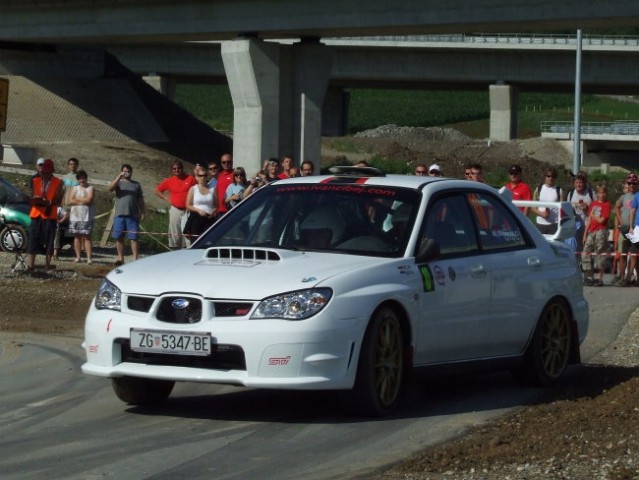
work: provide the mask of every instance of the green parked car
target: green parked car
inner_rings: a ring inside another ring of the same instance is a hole
[[[12,253],[26,250],[28,239],[27,233],[31,222],[29,215],[30,205],[27,197],[20,189],[4,178],[0,177],[0,249],[5,252]]]

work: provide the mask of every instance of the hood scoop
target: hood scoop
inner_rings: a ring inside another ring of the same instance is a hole
[[[208,249],[205,254],[205,258],[208,260],[220,260],[226,262],[232,261],[237,262],[272,261],[280,261],[281,257],[278,252],[274,250],[239,247],[235,248],[231,247],[214,247]]]

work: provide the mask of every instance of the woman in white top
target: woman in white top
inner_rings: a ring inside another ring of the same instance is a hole
[[[545,171],[544,182],[534,193],[533,199],[548,202],[557,202],[563,200],[563,192],[561,188],[555,184],[558,174],[556,169],[551,167]],[[543,234],[554,234],[558,227],[558,209],[554,208],[547,208],[541,207],[532,209],[537,217],[536,220],[537,227]]]
[[[71,187],[69,198],[70,211],[69,212],[69,232],[75,236],[74,240],[75,262],[81,262],[81,255],[83,248],[86,253],[88,265],[92,263],[92,244],[91,237],[94,219],[94,210],[93,205],[95,192],[94,187],[88,184],[88,177],[86,171],[80,169],[76,175],[79,185]]]
[[[208,188],[208,180],[207,169],[199,166],[195,168],[195,176],[197,184],[191,187],[187,195],[186,207],[189,214],[186,225],[184,229],[184,234],[194,240],[214,223],[217,210],[217,196],[214,188]]]

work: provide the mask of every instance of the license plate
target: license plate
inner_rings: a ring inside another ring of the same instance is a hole
[[[131,329],[130,338],[130,346],[133,351],[151,353],[158,353],[184,355],[196,355],[203,356],[211,354],[211,338],[210,333],[197,333],[170,331],[159,331],[143,329]]]

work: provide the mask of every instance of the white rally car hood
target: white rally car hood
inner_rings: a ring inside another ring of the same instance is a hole
[[[233,259],[228,255],[229,249],[212,248],[208,251],[200,249],[186,249],[153,256],[116,268],[106,277],[125,293],[157,296],[170,292],[198,294],[208,298],[241,299],[260,299],[279,293],[314,287],[333,276],[382,263],[397,261],[397,259],[326,253],[293,251],[272,249],[234,248]],[[267,255],[267,259],[242,258],[242,254],[246,257]],[[222,251],[221,258],[210,258],[211,254],[215,255]]]

